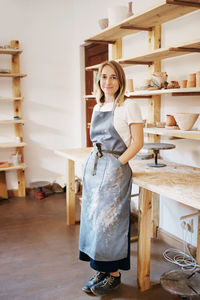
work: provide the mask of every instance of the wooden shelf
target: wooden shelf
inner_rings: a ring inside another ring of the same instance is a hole
[[[188,88],[170,89],[152,90],[140,90],[126,94],[127,97],[134,98],[145,96],[149,96],[150,97],[153,95],[157,95],[170,94],[173,96],[177,96],[182,95],[180,96],[195,95],[193,96],[198,95],[200,94],[200,87],[195,87],[197,88]]]
[[[16,101],[21,101],[25,98],[23,97],[0,97],[0,101],[13,101],[18,100]]]
[[[148,52],[145,53],[139,56],[134,57],[130,58],[124,58],[117,60],[121,65],[125,67],[136,64],[142,64],[151,65],[154,61],[159,60],[180,56],[192,53],[200,53],[200,39],[182,44],[176,45],[166,48],[162,48]]]
[[[142,65],[151,65],[154,61],[159,60],[180,56],[192,53],[200,53],[200,39],[193,41],[172,46],[165,48],[159,48],[159,49],[144,53],[141,55],[135,57],[131,57],[123,58],[116,60],[118,62],[124,67],[129,67],[129,66],[141,64]],[[91,71],[98,70],[98,69],[100,65],[92,65],[94,66],[86,67],[85,70],[87,71]]]
[[[17,74],[11,73],[0,73],[0,77],[9,77],[18,78],[16,77],[22,78],[27,76],[27,74],[23,74],[15,73]]]
[[[96,99],[96,96],[94,95],[85,95],[84,98],[87,99]]]
[[[27,168],[27,165],[24,163],[20,163],[22,164],[16,165],[18,166],[12,165],[6,168],[0,168],[0,173],[2,171],[6,171],[19,170],[23,170]]]
[[[22,124],[26,121],[22,120],[0,120],[0,125],[3,124]]]
[[[0,141],[0,146],[1,150],[2,148],[6,149],[7,148],[14,148],[23,147],[27,145],[27,144],[23,142],[19,143],[13,142],[1,143]]]
[[[175,1],[166,1],[161,2],[160,4],[149,9],[142,13],[133,15],[122,22],[115,25],[107,28],[99,33],[86,39],[85,42],[107,42],[113,43],[117,40],[127,35],[136,33],[142,30],[149,30],[156,25],[162,24],[169,21],[177,18],[194,11],[200,9],[200,3],[197,1],[193,1],[188,0],[187,2],[191,2],[191,5],[191,6],[170,4],[168,4]],[[196,7],[192,6],[192,3],[196,2]],[[126,29],[127,27],[131,29]]]
[[[3,49],[5,48],[0,48],[0,54],[8,54],[12,55],[19,54],[23,52],[23,50],[17,49],[7,48]]]
[[[144,133],[156,135],[170,136],[182,138],[186,139],[199,140],[200,140],[200,130],[197,130],[185,131],[177,129],[159,128],[144,128]]]

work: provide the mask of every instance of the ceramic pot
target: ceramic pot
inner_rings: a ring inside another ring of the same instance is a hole
[[[102,30],[108,27],[108,18],[101,18],[103,19],[99,19],[98,24],[99,22],[99,25]]]
[[[133,92],[134,91],[133,84],[133,79],[126,79],[126,92]]]
[[[196,87],[200,87],[200,72],[199,70],[196,74]]]
[[[128,13],[126,17],[128,18],[129,17],[133,15],[132,5],[132,1],[130,2],[128,2]]]
[[[197,119],[199,115],[198,113],[174,113],[175,121],[176,119],[177,124],[181,130],[191,130]]]
[[[166,125],[169,126],[176,126],[176,121],[173,115],[168,115],[167,113],[166,118]]]
[[[108,12],[109,26],[111,26],[117,23],[119,23],[125,19],[127,18],[128,10],[129,9],[125,6],[116,6],[108,8]]]
[[[180,88],[186,88],[187,86],[187,80],[181,80],[180,83]]]
[[[192,87],[196,87],[196,73],[192,73],[194,74],[189,74],[188,76],[187,87],[190,88]]]

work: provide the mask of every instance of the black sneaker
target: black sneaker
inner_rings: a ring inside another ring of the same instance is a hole
[[[118,288],[121,282],[121,273],[120,276],[116,277],[112,276],[113,275],[108,275],[104,280],[96,284],[91,287],[91,290],[94,295],[103,295],[107,294],[111,292],[115,289]]]
[[[97,272],[97,274],[93,276],[90,280],[91,281],[89,281],[82,287],[82,291],[86,292],[87,293],[91,293],[91,287],[96,284],[102,281],[106,278],[107,274],[108,273],[105,273]]]

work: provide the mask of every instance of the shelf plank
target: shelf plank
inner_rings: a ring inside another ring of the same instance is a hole
[[[0,125],[3,124],[22,124],[26,121],[22,120],[0,120]]]
[[[107,41],[114,42],[119,39],[125,36],[139,32],[143,28],[150,28],[177,18],[194,11],[200,9],[197,7],[186,6],[180,5],[168,4],[167,1],[163,1],[159,4],[139,14],[136,14],[113,26],[107,28],[95,35],[86,39],[85,42],[97,41]],[[140,29],[122,29],[121,26],[131,26],[140,27]]]
[[[96,99],[96,96],[94,95],[85,95],[84,98],[87,99]]]
[[[20,54],[24,51],[20,49],[5,48],[0,48],[0,54],[10,54],[11,55]]]
[[[156,60],[160,60],[179,56],[191,53],[192,52],[193,54],[196,50],[197,53],[200,52],[200,39],[189,42],[173,46],[166,48],[162,48],[154,50],[150,52],[147,52],[139,56],[134,57],[130,58],[130,57],[117,60],[120,64],[124,67],[136,64],[145,64],[143,63],[150,64]]]
[[[131,98],[131,96],[135,97],[140,96],[138,97],[145,96],[159,95],[168,94],[179,94],[187,96],[187,94],[191,95],[191,92],[194,95],[200,93],[200,87],[196,87],[194,88],[188,88],[170,89],[152,90],[140,90],[128,93],[126,96]]]
[[[0,101],[16,101],[14,100],[20,101],[24,100],[24,97],[0,97]]]
[[[5,148],[3,149],[10,148],[14,148],[23,147],[27,145],[27,144],[23,142],[19,143],[13,142],[1,143],[0,141],[0,148]]]
[[[22,163],[16,166],[11,164],[9,167],[5,168],[0,168],[0,173],[2,171],[6,171],[19,170],[23,170],[27,168],[27,165],[24,163]]]
[[[28,74],[24,74],[16,73],[17,74],[11,73],[0,73],[0,77],[11,77],[15,78],[19,77],[20,78],[28,76],[26,75]]]
[[[156,128],[156,127],[154,128],[144,128],[144,133],[152,134],[155,135],[159,135],[170,136],[182,138],[186,139],[199,140],[200,140],[200,130],[195,130],[185,131],[177,129],[160,128]]]
[[[200,39],[199,39],[188,42],[180,44],[165,48],[161,48],[148,52],[146,52],[141,55],[133,57],[128,57],[115,60],[120,63],[123,67],[127,67],[138,64],[142,64],[151,65],[153,61],[160,60],[184,55],[196,52],[196,53],[200,53]],[[91,66],[85,68],[86,71],[91,71],[98,70],[100,64]]]

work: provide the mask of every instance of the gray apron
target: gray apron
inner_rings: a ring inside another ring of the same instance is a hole
[[[81,214],[81,221],[79,243],[79,249],[94,260],[101,261],[113,261],[122,259],[127,257],[128,249],[128,238],[130,211],[130,200],[132,181],[132,172],[128,162],[124,165],[117,159],[127,148],[122,139],[113,126],[114,108],[113,110],[104,112],[98,111],[93,112],[90,131],[90,138],[93,143],[94,149],[89,156],[85,165],[83,177],[83,188]]]

